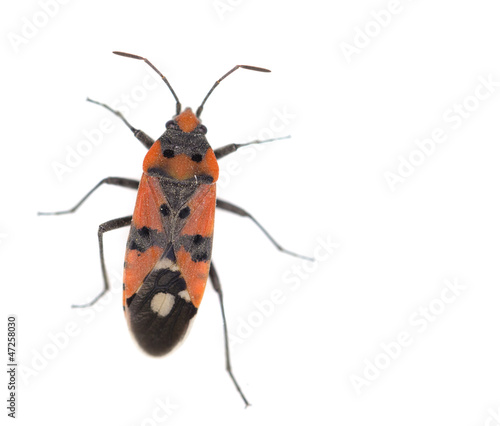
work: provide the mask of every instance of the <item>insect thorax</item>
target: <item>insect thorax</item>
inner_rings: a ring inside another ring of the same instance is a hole
[[[204,181],[203,183],[213,183],[217,180],[219,171],[217,161],[215,155],[204,134],[196,129],[192,132],[187,133],[177,129],[168,128],[153,145],[148,152],[144,160],[143,167],[144,172],[150,175],[162,176],[181,181],[195,178]]]

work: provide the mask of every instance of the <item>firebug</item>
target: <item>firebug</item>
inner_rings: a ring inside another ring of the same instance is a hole
[[[167,121],[165,132],[156,140],[131,125],[120,112],[103,103],[88,99],[88,101],[101,106],[118,116],[148,150],[143,163],[143,173],[140,181],[121,177],[108,177],[102,180],[93,188],[70,210],[38,214],[55,215],[74,213],[103,183],[139,190],[133,214],[100,224],[98,231],[99,252],[104,285],[102,291],[88,303],[72,306],[79,308],[91,306],[110,289],[104,260],[103,233],[120,228],[130,226],[124,265],[123,292],[123,308],[129,328],[142,349],[150,355],[159,356],[167,354],[183,339],[198,310],[209,278],[219,298],[222,314],[225,343],[226,368],[246,406],[249,404],[233,374],[231,366],[226,322],[221,285],[211,257],[215,211],[216,207],[250,219],[255,223],[278,250],[308,260],[312,259],[289,251],[280,246],[256,219],[240,207],[216,198],[216,184],[219,172],[218,160],[245,146],[264,143],[284,138],[257,140],[241,144],[231,144],[213,150],[206,138],[207,128],[201,123],[200,116],[206,101],[221,81],[239,68],[261,72],[271,72],[267,69],[245,65],[237,65],[217,80],[205,97],[195,113],[188,107],[182,111],[180,101],[165,76],[147,59],[136,55],[120,52],[112,52],[118,55],[144,61],[159,74],[176,100],[176,113],[172,120]]]

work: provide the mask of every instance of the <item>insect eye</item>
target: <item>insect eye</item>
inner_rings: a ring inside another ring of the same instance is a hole
[[[172,120],[170,120],[166,123],[166,127],[167,129],[170,128],[174,128],[176,127],[176,123]]]
[[[203,125],[203,124],[199,126],[199,129],[202,134],[206,134],[207,133],[207,129],[205,125]]]

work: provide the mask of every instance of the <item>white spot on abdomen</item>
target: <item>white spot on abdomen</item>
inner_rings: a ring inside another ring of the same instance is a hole
[[[191,301],[190,296],[187,290],[183,290],[178,293],[178,296],[185,300],[186,302],[190,302]]]
[[[178,265],[171,260],[167,258],[163,258],[155,265],[155,269],[169,269],[173,271],[178,271],[179,269]]]
[[[152,311],[156,313],[161,317],[167,316],[170,312],[175,302],[175,296],[168,293],[164,293],[160,292],[160,293],[155,294],[151,301],[151,307]]]

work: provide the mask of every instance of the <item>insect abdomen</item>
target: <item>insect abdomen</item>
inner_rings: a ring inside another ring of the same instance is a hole
[[[168,259],[172,251],[172,247],[164,256],[159,263],[169,267],[158,266],[150,273],[137,293],[127,300],[128,320],[130,328],[141,348],[151,355],[160,356],[170,352],[184,337],[191,321],[198,311],[191,301],[185,281],[178,270],[176,271],[175,265]]]

